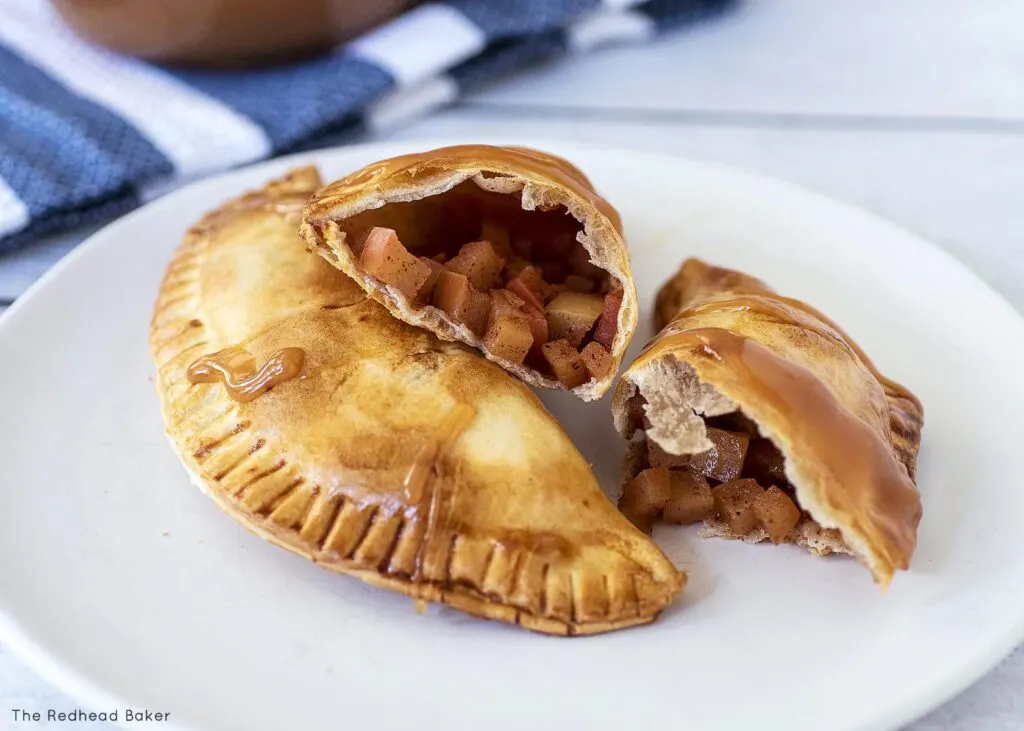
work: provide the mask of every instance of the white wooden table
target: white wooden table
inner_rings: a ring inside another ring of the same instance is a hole
[[[521,137],[526,135],[633,147],[714,160],[786,179],[861,205],[926,236],[976,271],[1017,308],[1024,312],[1024,3],[1020,0],[865,0],[837,3],[814,0],[749,0],[737,14],[642,46],[607,49],[519,75],[430,118],[375,137],[397,139],[475,135]],[[977,685],[911,726],[914,731],[998,731],[1024,728],[1024,650],[1019,650]],[[70,710],[75,703],[40,679],[0,646],[0,728],[10,721],[10,708]],[[0,259],[0,307],[13,300],[58,258],[92,231],[76,231]],[[100,731],[103,725],[74,724],[79,731]],[[22,723],[18,729],[45,727]]]

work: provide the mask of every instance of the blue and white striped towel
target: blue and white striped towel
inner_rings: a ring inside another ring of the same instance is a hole
[[[10,250],[40,235],[122,213],[174,181],[193,178],[315,144],[318,139],[348,127],[393,125],[454,100],[460,93],[530,63],[612,42],[647,39],[658,31],[711,14],[729,4],[729,0],[452,0],[422,5],[329,54],[297,64],[263,70],[219,72],[164,68],[113,54],[76,38],[44,0],[0,0],[0,252]]]

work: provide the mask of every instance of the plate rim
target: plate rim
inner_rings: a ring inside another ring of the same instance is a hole
[[[842,216],[853,216],[888,229],[900,237],[913,252],[954,270],[972,285],[973,295],[984,298],[1024,332],[1024,314],[966,264],[927,237],[859,205],[789,181],[716,161],[671,153],[661,154],[626,146],[582,143],[565,139],[526,136],[510,139],[473,135],[456,139],[448,136],[369,142],[320,148],[259,161],[189,182],[111,221],[88,236],[39,277],[0,316],[0,338],[4,337],[10,322],[79,259],[119,234],[120,229],[165,208],[173,208],[178,199],[198,194],[206,187],[234,186],[238,195],[253,184],[244,181],[256,177],[269,178],[304,164],[324,165],[327,158],[342,158],[348,155],[375,155],[377,159],[416,149],[429,149],[455,144],[518,144],[565,152],[568,157],[576,153],[620,155],[664,165],[666,158],[679,161],[694,170],[710,170],[754,185],[805,199],[815,207],[826,206]],[[948,702],[985,676],[1024,642],[1024,608],[1014,624],[1008,624],[1009,629],[970,658],[939,681],[907,694],[899,703],[876,715],[880,728],[897,729]],[[0,643],[7,645],[11,655],[56,688],[89,708],[131,708],[131,703],[120,694],[100,686],[83,673],[65,664],[27,631],[23,630],[0,602]],[[210,731],[199,727],[169,720],[167,728],[183,731]]]

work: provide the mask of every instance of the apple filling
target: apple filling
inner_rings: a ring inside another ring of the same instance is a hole
[[[647,437],[646,400],[638,392],[629,402],[629,418],[640,436],[636,444],[640,450],[632,466],[633,477],[625,484],[618,507],[633,523],[646,532],[650,532],[656,520],[684,525],[713,518],[724,524],[732,536],[745,537],[761,529],[773,543],[793,542],[795,528],[804,516],[796,501],[794,489],[786,479],[784,457],[770,440],[763,437],[754,423],[740,412],[705,418],[707,436],[714,446],[703,453],[678,455],[668,453]]]
[[[397,202],[353,216],[339,223],[363,273],[397,291],[413,307],[434,307],[444,312],[450,320],[472,332],[479,346],[496,359],[533,369],[571,389],[608,375],[612,368],[611,348],[615,337],[623,292],[620,282],[591,262],[589,253],[577,239],[583,228],[562,205],[529,211],[522,208],[519,194],[493,193],[467,181],[444,193],[415,201]]]

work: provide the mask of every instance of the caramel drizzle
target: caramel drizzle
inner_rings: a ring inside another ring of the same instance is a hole
[[[193,384],[208,383],[222,383],[229,396],[237,402],[247,403],[279,384],[295,378],[301,371],[305,360],[305,352],[299,347],[286,347],[273,354],[262,367],[256,368],[255,361],[246,351],[236,347],[230,347],[216,353],[200,357],[189,366],[186,373],[188,381]]]
[[[701,381],[718,385],[728,397],[739,392],[758,395],[756,399],[743,399],[760,403],[788,425],[787,440],[791,440],[795,454],[823,466],[828,478],[844,487],[816,497],[825,500],[830,509],[852,518],[852,530],[864,537],[895,566],[905,569],[916,542],[916,528],[921,516],[920,498],[903,464],[894,457],[890,445],[865,422],[849,411],[812,371],[789,361],[757,341],[714,326],[684,331],[667,331],[657,339],[657,347],[636,361],[639,365],[673,349],[685,349],[694,355],[686,360],[694,366]]]
[[[463,403],[457,403],[440,424],[434,437],[421,446],[403,481],[406,499],[409,505],[417,505],[422,501],[429,478],[438,472],[442,455],[467,428],[475,416],[474,409]]]
[[[470,164],[481,169],[498,173],[524,171],[539,175],[583,198],[609,220],[618,232],[622,232],[621,219],[616,209],[595,191],[592,184],[585,174],[565,159],[529,148],[482,145],[458,145],[423,152],[404,155],[370,165],[332,185],[330,191],[346,195],[353,189],[393,175],[404,174],[414,178],[423,170],[435,169]]]
[[[685,331],[683,321],[689,318],[730,312],[747,311],[766,316],[781,324],[795,326],[814,333],[836,344],[861,361],[887,393],[910,400],[920,409],[921,405],[917,397],[902,385],[886,377],[879,371],[860,346],[832,320],[815,308],[799,300],[772,294],[763,295],[751,293],[704,302],[682,309],[664,331],[665,335]]]

